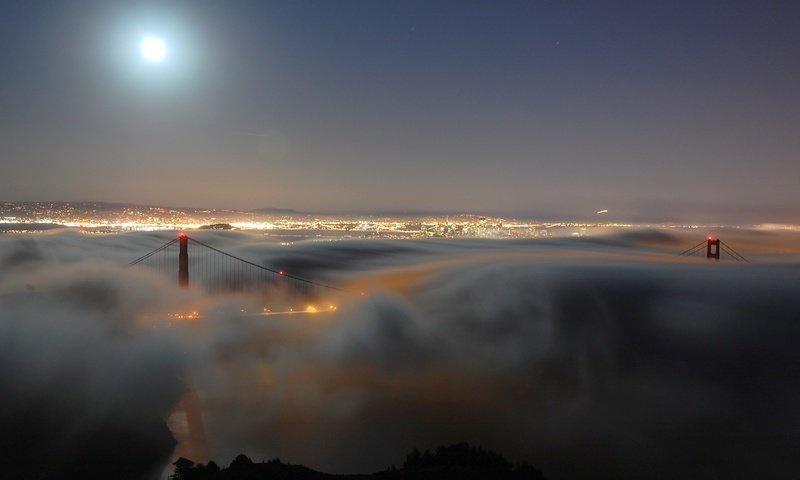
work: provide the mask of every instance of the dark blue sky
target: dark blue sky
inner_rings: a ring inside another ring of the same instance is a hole
[[[746,222],[757,221],[800,222],[796,189],[800,172],[800,7],[794,2],[619,1],[615,2],[431,2],[322,1],[286,2],[41,2],[0,6],[0,157],[0,200],[94,200],[236,208],[283,207],[314,211],[476,211],[489,213],[589,217],[602,208],[617,218],[635,219]],[[170,53],[162,64],[147,64],[139,57],[138,44],[144,33],[164,37]]]

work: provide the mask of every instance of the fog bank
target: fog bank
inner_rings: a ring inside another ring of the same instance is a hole
[[[795,453],[800,445],[800,367],[798,314],[800,307],[796,237],[779,237],[788,250],[743,248],[754,264],[676,258],[689,237],[666,231],[639,231],[599,238],[516,241],[380,241],[302,242],[285,247],[252,235],[206,232],[202,240],[248,259],[309,278],[332,282],[368,295],[331,295],[336,312],[265,317],[239,315],[238,306],[257,307],[265,296],[182,290],[146,270],[119,266],[159,245],[159,235],[80,236],[73,233],[0,237],[0,352],[0,381],[8,392],[2,401],[2,451],[64,471],[81,468],[86,455],[100,463],[134,458],[143,475],[161,465],[174,446],[162,422],[190,381],[200,400],[211,457],[224,464],[241,452],[257,460],[275,457],[332,472],[367,472],[385,468],[411,449],[468,441],[535,464],[551,478],[785,478],[800,469]],[[757,245],[776,241],[772,233],[745,232],[739,245]],[[200,310],[200,318],[176,323],[167,314],[189,308]]]

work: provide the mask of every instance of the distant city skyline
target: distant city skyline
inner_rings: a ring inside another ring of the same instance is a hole
[[[220,209],[208,207],[183,207],[106,202],[0,202],[0,231],[34,231],[62,226],[114,231],[192,229],[200,228],[258,230],[326,230],[380,232],[399,238],[412,238],[420,236],[470,236],[531,237],[552,235],[555,227],[559,232],[555,235],[584,234],[586,229],[603,233],[610,228],[672,228],[683,229],[706,228],[742,228],[800,230],[800,224],[764,221],[751,223],[632,219],[615,217],[605,210],[586,217],[559,217],[515,215],[505,215],[477,212],[377,212],[311,212],[277,208],[239,209]]]
[[[605,4],[597,2],[260,2],[239,0],[221,3],[60,1],[50,3],[8,2],[0,6],[0,59],[5,67],[0,99],[0,201],[94,201],[233,209],[284,208],[312,212],[466,212],[525,217],[586,219],[607,208],[609,217],[634,221],[694,221],[739,224],[770,222],[799,224],[796,184],[800,174],[800,56],[800,6],[792,2],[644,2]],[[156,48],[156,63],[141,57],[143,38],[164,39]]]

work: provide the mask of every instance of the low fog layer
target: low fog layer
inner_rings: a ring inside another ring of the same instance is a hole
[[[169,234],[86,236],[73,232],[0,237],[0,380],[6,392],[0,400],[0,447],[20,477],[26,469],[79,475],[115,463],[135,479],[161,469],[176,446],[164,423],[184,390],[193,388],[200,400],[210,456],[222,464],[242,452],[257,460],[276,457],[332,472],[369,472],[400,463],[407,450],[465,441],[501,452],[514,460],[529,460],[552,478],[784,478],[799,470],[800,403],[800,290],[797,239],[788,234],[739,232],[731,244],[755,262],[748,264],[677,258],[675,254],[703,240],[657,230],[579,239],[512,241],[473,240],[300,242],[289,246],[267,242],[264,237],[231,232],[196,233],[203,241],[250,260],[367,294],[336,294],[319,300],[339,306],[335,313],[262,317],[240,315],[240,306],[254,309],[270,299],[261,294],[205,294],[198,286],[184,291],[145,268],[127,268],[123,265],[169,239]],[[199,310],[200,318],[175,322],[168,313]]]

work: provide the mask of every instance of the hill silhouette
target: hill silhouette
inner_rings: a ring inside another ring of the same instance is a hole
[[[541,471],[526,463],[514,465],[500,454],[464,443],[439,447],[433,452],[428,450],[424,452],[414,449],[407,457],[401,468],[390,467],[383,471],[370,474],[336,475],[316,471],[304,466],[284,463],[278,459],[257,463],[244,455],[237,456],[227,468],[221,468],[212,460],[207,465],[197,464],[185,458],[179,458],[174,464],[176,468],[170,480],[262,480],[266,479],[301,480],[338,479],[342,480],[359,479],[394,480],[416,479],[429,480],[476,480],[480,479],[545,480],[546,478]]]

